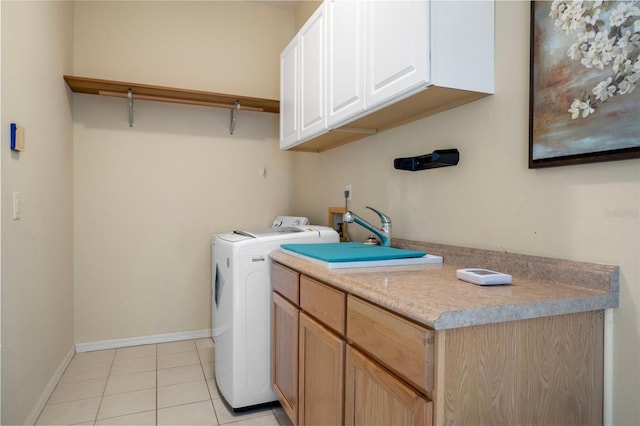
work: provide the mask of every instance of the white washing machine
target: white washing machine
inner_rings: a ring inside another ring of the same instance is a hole
[[[286,243],[332,243],[340,241],[337,232],[329,227],[305,225],[286,226],[298,218],[278,217],[272,228],[256,232],[236,231],[212,237],[212,275],[213,297],[212,309],[213,321],[212,333],[215,344],[215,379],[221,394],[231,408],[237,410],[274,402],[278,399],[272,387],[272,292],[270,280],[271,261],[268,254]]]

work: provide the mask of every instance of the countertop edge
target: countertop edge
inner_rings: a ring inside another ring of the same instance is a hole
[[[609,294],[582,298],[568,299],[513,305],[506,305],[459,311],[444,312],[433,324],[433,329],[440,330],[497,323],[496,318],[500,318],[500,322],[523,320],[557,315],[561,315],[607,309],[612,308]]]

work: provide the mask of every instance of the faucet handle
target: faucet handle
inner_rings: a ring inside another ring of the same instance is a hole
[[[390,224],[391,222],[391,218],[385,214],[369,206],[365,206],[366,208],[371,210],[377,214],[379,216],[381,223],[385,224],[386,223]]]

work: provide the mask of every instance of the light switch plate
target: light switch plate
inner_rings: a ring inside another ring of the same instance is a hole
[[[15,220],[19,220],[21,216],[21,196],[20,192],[13,192],[13,219]]]

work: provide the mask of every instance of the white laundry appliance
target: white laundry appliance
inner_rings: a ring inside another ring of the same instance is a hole
[[[270,279],[271,260],[268,253],[287,243],[328,243],[340,241],[337,232],[329,227],[307,225],[306,218],[278,217],[271,228],[255,232],[238,231],[215,235],[212,239],[212,277],[213,295],[212,310],[213,322],[212,333],[215,344],[215,380],[222,396],[229,406],[235,410],[271,403],[278,400],[272,386],[272,291]]]

